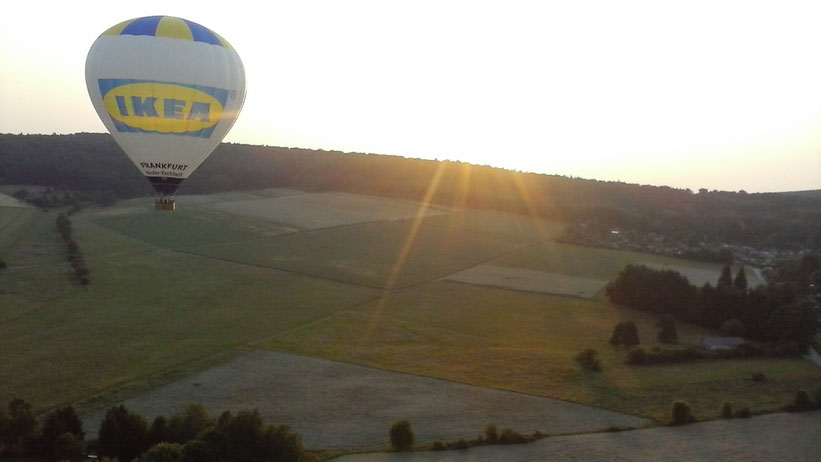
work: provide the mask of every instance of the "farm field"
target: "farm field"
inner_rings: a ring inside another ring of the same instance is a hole
[[[15,198],[2,193],[0,193],[0,208],[5,207],[28,207],[28,205],[20,201]]]
[[[802,359],[699,362],[669,367],[628,367],[624,363],[625,352],[608,345],[614,324],[627,318],[637,323],[643,344],[654,346],[656,317],[610,304],[590,286],[582,298],[445,281],[445,277],[489,265],[509,271],[549,273],[554,277],[539,284],[571,287],[573,282],[610,280],[628,263],[643,262],[707,270],[714,266],[635,253],[586,248],[553,242],[563,225],[493,211],[447,210],[408,216],[411,205],[386,218],[381,201],[349,194],[323,193],[324,200],[337,204],[337,213],[374,203],[374,215],[351,212],[347,223],[309,230],[304,222],[260,212],[275,201],[317,200],[293,190],[269,190],[180,197],[177,213],[155,213],[152,198],[123,201],[111,207],[87,209],[71,216],[74,236],[90,268],[91,285],[82,287],[73,282],[63,243],[55,230],[55,213],[20,207],[0,208],[0,254],[9,266],[0,273],[0,356],[0,402],[19,396],[31,402],[39,413],[72,402],[86,415],[230,361],[250,348],[282,352],[543,397],[555,398],[666,422],[673,399],[688,399],[699,419],[716,418],[722,400],[760,412],[778,411],[799,389],[812,390],[821,386],[821,369]],[[587,347],[599,351],[603,372],[581,372],[573,358]],[[717,332],[677,322],[681,342],[695,343]],[[760,384],[749,379],[752,372],[763,372],[768,380]]]
[[[317,229],[365,222],[414,218],[420,211],[419,204],[404,200],[343,193],[303,193],[270,198],[258,198],[228,202],[222,201],[209,204],[209,208],[236,215],[261,219],[281,223],[301,229]],[[423,208],[421,212],[428,216],[446,213],[445,209],[433,208]]]
[[[576,245],[547,241],[534,248],[515,252],[493,261],[494,265],[591,278],[609,281],[614,279],[623,268],[629,264],[641,264],[658,269],[662,268],[675,270],[688,277],[692,285],[702,286],[706,281],[715,286],[722,269],[722,265],[678,259],[629,251],[582,247]],[[764,283],[755,272],[748,268],[745,273],[751,286]]]
[[[412,416],[418,442],[430,444],[437,440],[473,439],[490,423],[530,433],[536,430],[555,434],[602,430],[611,427],[641,427],[651,422],[645,419],[557,400],[490,389],[324,360],[260,350],[246,352],[232,361],[124,401],[126,406],[151,420],[157,415],[169,415],[181,411],[188,402],[199,402],[214,413],[226,410],[258,409],[266,420],[286,424],[301,434],[308,448],[341,450],[382,449],[386,447],[386,431],[395,421]],[[104,415],[100,412],[87,419],[92,428],[97,428]]]
[[[498,266],[488,264],[477,266],[451,275],[444,279],[450,281],[515,290],[588,298],[592,297],[607,284],[607,281],[591,279],[546,272]]]
[[[645,462],[667,461],[672,462],[767,462],[776,461],[815,462],[821,452],[821,440],[817,436],[821,430],[821,411],[801,414],[774,414],[747,419],[720,420],[679,427],[660,427],[630,431],[548,437],[526,445],[504,446],[486,446],[460,451],[441,451],[406,453],[358,454],[334,459],[340,462],[492,462],[503,460],[510,462],[529,462],[539,460],[566,462],[584,461]]]
[[[608,344],[615,323],[628,319],[635,321],[643,344],[654,345],[656,318],[652,315],[600,301],[482,287],[442,281],[394,293],[351,310],[344,310],[322,320],[270,338],[258,345],[276,350],[332,359],[418,375],[437,377],[464,383],[563,399],[636,415],[647,416],[662,422],[669,419],[670,404],[676,399],[687,399],[699,418],[715,418],[723,399],[761,411],[776,411],[789,402],[797,389],[814,389],[821,386],[821,370],[804,359],[766,359],[735,361],[705,361],[673,366],[632,367],[624,364],[626,353]],[[582,372],[573,358],[587,347],[598,350],[603,369],[602,373]],[[697,344],[703,337],[717,334],[704,328],[677,322],[680,341]],[[765,385],[750,380],[752,371],[760,371],[772,379]]]

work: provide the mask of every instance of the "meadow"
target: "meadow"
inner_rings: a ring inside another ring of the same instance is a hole
[[[380,215],[352,214],[345,223],[311,230],[287,216],[259,215],[262,204],[275,208],[280,199],[290,211],[318,200],[310,194],[270,190],[209,196],[181,196],[177,213],[155,213],[151,198],[120,202],[113,207],[87,209],[71,216],[74,235],[90,269],[91,284],[85,288],[75,284],[54,224],[55,214],[16,207],[0,207],[0,254],[10,267],[0,271],[0,353],[0,402],[19,396],[33,403],[39,412],[72,402],[86,414],[222,363],[249,349],[268,349],[576,402],[666,421],[672,400],[688,399],[698,418],[715,418],[723,399],[758,412],[777,411],[799,390],[821,387],[821,370],[802,359],[699,362],[674,366],[630,367],[624,364],[625,352],[607,344],[614,324],[625,319],[636,321],[643,344],[654,344],[655,316],[610,304],[600,294],[588,299],[480,286],[441,280],[452,274],[485,264],[608,281],[628,263],[643,262],[709,269],[713,266],[634,253],[578,247],[554,242],[563,225],[493,211],[420,209],[410,218],[407,200],[395,206],[396,216],[387,215],[395,199],[363,198],[344,193],[333,197],[334,203],[371,204]],[[602,360],[602,373],[581,371],[573,358],[585,348],[596,348]],[[678,322],[680,340],[691,344],[718,333]],[[327,210],[305,206],[299,220],[315,224]],[[764,372],[767,382],[752,382],[750,372]]]

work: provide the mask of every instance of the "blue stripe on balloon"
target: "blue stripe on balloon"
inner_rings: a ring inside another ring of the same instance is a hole
[[[154,36],[159,23],[163,16],[151,16],[137,19],[124,28],[120,35],[143,35]]]
[[[203,42],[214,45],[222,46],[222,44],[218,37],[212,32],[208,29],[196,23],[183,19],[183,20],[189,27],[192,33],[193,39],[194,41]]]

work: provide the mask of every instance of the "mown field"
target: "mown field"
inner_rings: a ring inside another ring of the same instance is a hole
[[[442,281],[449,275],[484,263],[600,280],[610,279],[628,262],[647,262],[705,269],[704,265],[640,254],[585,248],[552,242],[562,226],[496,212],[420,209],[411,218],[406,200],[393,209],[391,199],[333,196],[336,203],[369,204],[378,216],[356,213],[344,224],[314,230],[304,224],[320,222],[327,210],[308,208],[317,198],[296,191],[269,191],[181,197],[175,214],[156,213],[151,199],[129,200],[105,209],[88,209],[72,216],[75,237],[91,271],[89,287],[75,285],[54,225],[55,214],[20,208],[0,208],[0,255],[10,266],[0,272],[0,339],[0,402],[20,396],[42,411],[64,403],[75,403],[86,413],[222,362],[249,348],[264,348],[573,401],[666,421],[673,399],[687,398],[699,418],[714,418],[723,399],[756,411],[774,411],[788,402],[797,390],[821,387],[821,370],[802,359],[701,362],[672,367],[632,368],[623,364],[624,354],[607,343],[615,323],[629,318],[638,324],[643,343],[653,343],[655,317],[607,303],[600,294],[590,300]],[[581,372],[572,358],[586,347],[599,350],[604,370],[600,373]],[[695,343],[717,333],[679,323],[681,341]],[[769,379],[762,383],[750,381],[751,371],[762,371]],[[276,216],[278,206],[302,214]],[[271,209],[261,216],[261,203]]]

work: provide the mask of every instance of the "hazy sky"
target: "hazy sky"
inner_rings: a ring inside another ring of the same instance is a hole
[[[230,41],[244,61],[248,80],[246,105],[226,141],[459,160],[521,170],[679,187],[757,191],[821,189],[821,1],[770,1],[478,1],[195,1],[143,0],[139,2],[0,0],[0,133],[64,133],[106,131],[93,109],[85,89],[84,66],[87,51],[100,32],[124,20],[149,15],[176,15],[209,27]]]

